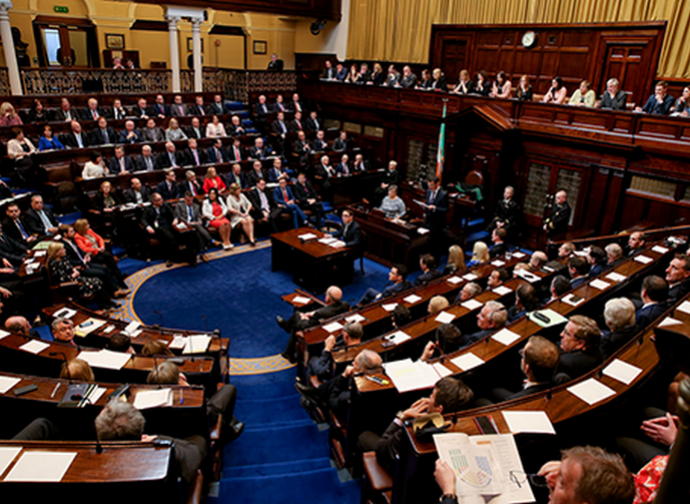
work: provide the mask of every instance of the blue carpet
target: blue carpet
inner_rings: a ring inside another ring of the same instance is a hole
[[[138,290],[133,301],[133,308],[138,317],[146,324],[160,323],[160,317],[153,312],[157,309],[163,317],[163,326],[194,330],[205,330],[205,324],[200,314],[206,315],[209,329],[220,328],[224,336],[232,339],[231,353],[233,357],[251,358],[277,354],[283,350],[287,341],[287,335],[275,324],[275,315],[290,317],[292,308],[281,300],[282,296],[295,290],[291,274],[283,271],[270,272],[271,249],[261,249],[212,261],[197,268],[184,267],[163,272],[147,280]],[[343,288],[343,299],[357,301],[368,287],[380,289],[387,283],[388,269],[371,261],[365,260],[365,276],[357,270],[355,274],[355,283]],[[165,305],[160,302],[161,293],[165,293]]]

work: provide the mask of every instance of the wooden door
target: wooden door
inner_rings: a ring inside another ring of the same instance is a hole
[[[596,88],[599,95],[606,87],[606,81],[611,78],[617,78],[621,84],[621,89],[628,93],[628,103],[643,104],[649,92],[647,86],[655,74],[650,75],[650,69],[643,62],[650,61],[652,48],[651,44],[646,41],[636,40],[607,40],[601,77]]]
[[[467,53],[468,45],[467,40],[454,40],[444,40],[443,44],[442,59],[442,63],[441,67],[445,74],[448,83],[453,84],[457,82],[459,73],[462,69],[467,69],[468,65],[468,57]]]

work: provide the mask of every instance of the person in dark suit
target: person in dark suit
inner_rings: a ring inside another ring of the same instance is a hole
[[[668,304],[671,305],[676,303],[682,299],[690,290],[690,257],[684,254],[676,254],[666,271],[666,279],[669,288],[668,297]]]
[[[201,116],[207,115],[208,111],[203,103],[203,96],[195,96],[195,104],[190,107],[189,110],[190,115]]]
[[[607,359],[634,337],[640,330],[635,321],[635,308],[632,302],[626,298],[615,298],[610,300],[605,304],[604,313],[605,322],[611,332],[602,337],[601,349],[604,359]]]
[[[325,67],[321,74],[321,79],[328,80],[334,80],[336,75],[336,71],[333,67],[332,63],[330,60],[326,60],[324,64]]]
[[[265,132],[266,124],[266,118],[269,112],[271,112],[272,108],[267,102],[265,95],[260,95],[258,99],[258,103],[255,104],[254,109],[254,116],[257,126],[260,131]]]
[[[508,232],[517,224],[519,208],[517,202],[513,199],[514,195],[514,188],[508,185],[504,190],[504,198],[497,204],[493,218],[487,229],[489,231],[497,227],[506,229]]]
[[[87,107],[82,110],[81,115],[82,120],[87,121],[97,121],[100,117],[104,117],[105,113],[103,109],[99,106],[98,101],[94,98],[89,98],[87,103]]]
[[[278,231],[277,225],[275,219],[282,213],[282,209],[278,208],[273,199],[271,191],[266,190],[266,180],[262,178],[257,181],[256,186],[247,193],[248,198],[252,204],[252,216],[257,223],[269,223],[274,233]]]
[[[445,249],[444,238],[444,229],[446,225],[446,219],[449,206],[448,193],[441,188],[441,180],[437,177],[433,177],[428,183],[428,189],[426,199],[425,226],[430,232],[430,248],[433,255],[440,257],[443,253]]]
[[[645,234],[641,231],[637,231],[630,234],[628,242],[627,251],[627,256],[631,257],[644,250],[646,245],[647,239]]]
[[[143,145],[141,151],[141,155],[137,157],[135,161],[136,171],[152,171],[156,169],[156,158],[153,156],[150,145]]]
[[[297,132],[297,139],[293,142],[292,149],[292,155],[297,157],[300,169],[306,169],[308,165],[309,161],[309,154],[311,153],[311,149],[307,139],[304,131]]]
[[[674,105],[675,101],[673,97],[667,93],[668,87],[668,83],[665,81],[659,81],[655,87],[655,93],[649,97],[644,107],[636,107],[635,112],[643,112],[649,114],[664,115],[668,115],[671,111]]]
[[[308,225],[308,221],[306,216],[301,209],[296,203],[293,193],[287,183],[288,182],[287,177],[284,176],[279,179],[279,186],[274,189],[273,194],[273,199],[277,207],[283,210],[283,212],[289,212],[292,216],[294,228],[297,228]]]
[[[119,145],[114,148],[114,157],[110,158],[108,165],[109,172],[112,174],[123,174],[136,171],[135,164],[129,155],[125,155],[124,146]]]
[[[158,94],[155,99],[155,103],[151,106],[150,111],[150,116],[160,118],[158,119],[163,119],[172,115],[171,109],[169,105],[165,104],[163,95]]]
[[[349,140],[347,137],[347,131],[341,131],[338,138],[335,139],[333,143],[333,150],[337,152],[343,152],[349,149]]]
[[[572,315],[560,335],[560,346],[562,351],[558,371],[567,374],[570,379],[576,379],[594,369],[602,363],[603,359],[600,348],[601,338],[601,332],[595,321],[590,318],[580,315]]]
[[[275,103],[271,105],[271,110],[277,113],[280,112],[287,112],[288,110],[287,106],[284,102],[284,98],[283,98],[282,94],[278,94],[276,97]]]
[[[288,125],[288,131],[291,132],[296,133],[300,131],[304,131],[304,126],[302,120],[302,112],[295,112],[294,118]]]
[[[325,151],[329,149],[329,144],[325,137],[325,132],[322,130],[318,130],[316,134],[316,138],[314,139],[312,147],[314,152],[321,152]]]
[[[139,178],[131,178],[130,184],[130,188],[124,189],[124,198],[127,203],[132,203],[139,204],[147,202],[150,200],[151,192],[148,186],[143,186]]]
[[[382,201],[388,192],[388,188],[392,185],[398,186],[400,182],[400,173],[397,169],[398,162],[391,160],[388,164],[388,168],[384,173],[380,185],[376,188],[374,192],[372,205],[375,207],[380,207]]]
[[[33,235],[25,224],[18,205],[15,203],[10,203],[6,209],[6,217],[2,222],[3,232],[18,242],[26,246],[30,244],[36,240],[36,236]]]
[[[91,140],[90,138],[91,145],[99,145],[112,144],[118,141],[119,136],[112,127],[108,126],[105,116],[101,116],[98,120],[98,127],[91,132]]]
[[[264,159],[272,155],[276,155],[275,151],[271,150],[264,145],[264,139],[258,136],[255,140],[255,145],[249,149],[249,158],[254,159]]]
[[[307,131],[315,132],[321,130],[323,126],[323,122],[318,116],[317,111],[310,111],[310,117],[306,119],[305,123],[304,128]]]
[[[369,162],[365,161],[362,154],[356,154],[354,163],[352,167],[352,173],[365,172],[370,170]]]
[[[187,142],[189,147],[182,153],[180,160],[184,166],[198,166],[206,163],[207,159],[207,155],[206,152],[197,148],[197,140],[193,138],[189,138]]]
[[[122,105],[120,99],[114,99],[112,107],[106,110],[106,115],[110,118],[114,120],[121,120],[126,118],[128,114]]]
[[[205,137],[205,132],[200,126],[200,121],[198,117],[192,117],[190,126],[183,128],[188,137],[188,138],[201,139]]]
[[[179,197],[178,190],[178,186],[176,182],[176,176],[174,170],[170,170],[165,173],[165,179],[156,186],[156,191],[164,200],[168,200],[175,199]]]
[[[320,160],[320,163],[314,168],[314,179],[320,184],[322,196],[325,201],[332,201],[333,195],[332,187],[330,181],[331,178],[337,176],[337,172],[331,163],[328,155],[323,155]]]
[[[285,152],[285,143],[288,131],[288,126],[285,121],[283,112],[278,112],[275,119],[271,125],[271,129],[273,136],[274,141],[272,145],[277,145],[277,150],[280,152]]]
[[[507,231],[503,228],[497,228],[492,231],[491,241],[492,239],[493,245],[490,251],[490,257],[495,258],[495,257],[504,255],[508,251],[508,247],[504,240],[507,235]]]
[[[543,226],[544,231],[546,231],[549,237],[552,237],[567,232],[571,214],[571,209],[567,201],[567,195],[566,191],[562,190],[556,193],[555,198],[555,204],[552,209],[550,215],[544,219]]]
[[[140,134],[142,141],[147,142],[161,142],[165,141],[166,137],[165,133],[162,128],[156,125],[155,119],[149,118],[145,127],[141,130]]]
[[[507,311],[504,305],[496,301],[488,301],[477,315],[477,326],[480,331],[462,336],[461,343],[461,347],[467,346],[477,341],[482,340],[504,326],[507,320]]]
[[[291,335],[287,346],[285,350],[281,355],[291,362],[295,362],[295,356],[296,332],[318,325],[321,321],[346,312],[350,309],[350,305],[346,302],[342,301],[342,290],[336,286],[331,286],[326,290],[325,301],[326,305],[316,310],[310,312],[306,312],[295,311],[293,315],[287,320],[280,316],[275,317],[277,324],[283,329]]]
[[[571,288],[577,288],[586,282],[592,275],[588,275],[590,271],[590,266],[584,258],[577,256],[573,256],[568,259],[567,266],[571,282]]]
[[[348,72],[346,68],[344,67],[342,63],[337,63],[336,66],[336,70],[335,79],[338,81],[343,82],[347,78]]]
[[[268,178],[266,173],[263,169],[261,161],[257,160],[253,162],[252,169],[245,176],[246,183],[248,184],[248,187],[252,187],[256,185],[260,179],[264,179],[268,181]]]
[[[511,392],[505,389],[495,389],[491,392],[497,402],[501,402],[523,397],[550,389],[553,383],[552,380],[560,361],[560,354],[557,346],[542,336],[531,336],[521,353],[522,358],[521,367],[526,379],[521,390],[517,392]]]
[[[621,262],[625,261],[625,257],[623,257],[623,250],[621,246],[616,243],[611,243],[605,246],[605,250],[607,257],[607,268],[612,269],[619,265]]]
[[[271,60],[268,65],[266,70],[278,71],[282,71],[284,67],[284,63],[283,60],[279,59],[277,55],[275,53],[271,55]]]
[[[277,157],[273,159],[272,165],[266,172],[266,178],[268,182],[272,183],[276,183],[279,181],[280,177],[285,176],[289,181],[290,179],[289,175],[283,165],[281,158]]]
[[[231,146],[229,146],[227,150],[228,154],[228,162],[238,162],[246,159],[246,155],[243,151],[241,144],[240,138],[234,138]]]
[[[58,223],[49,207],[44,207],[42,196],[35,193],[31,198],[31,208],[28,209],[24,217],[24,222],[29,233],[37,237],[50,236],[54,235],[58,230]]]
[[[229,157],[227,151],[223,147],[222,139],[216,138],[212,146],[208,148],[206,158],[209,163],[222,163],[229,162]]]
[[[13,239],[9,235],[5,234],[1,226],[0,227],[0,257],[1,261],[5,267],[9,267],[7,263],[8,261],[12,267],[20,267],[27,254],[27,249],[25,245]]]
[[[636,310],[635,320],[637,325],[642,329],[646,328],[655,320],[664,313],[667,307],[668,291],[668,283],[662,278],[655,275],[651,275],[644,278],[641,290],[641,297],[643,304],[640,308]]]
[[[342,224],[340,228],[337,232],[333,233],[332,237],[336,238],[344,242],[346,247],[358,247],[363,246],[361,230],[358,224],[354,219],[353,213],[348,208],[342,211],[341,217],[342,219]]]
[[[324,213],[323,206],[319,200],[319,196],[311,184],[307,179],[305,173],[301,172],[298,175],[297,180],[293,186],[293,191],[298,205],[304,210],[310,211],[314,214],[315,224],[317,229],[321,229],[323,225],[323,217]]]
[[[174,117],[183,117],[189,115],[189,110],[186,104],[184,104],[181,95],[175,95],[173,99],[173,103],[170,109],[171,115]]]
[[[119,138],[119,142],[124,144],[129,143],[137,143],[143,141],[139,132],[135,127],[134,121],[128,119],[125,123],[125,128],[120,134]]]
[[[233,136],[237,136],[246,135],[246,130],[242,123],[241,118],[236,114],[231,117],[231,122],[226,127],[227,134]]]
[[[70,132],[61,136],[61,140],[65,147],[73,149],[90,147],[91,141],[88,137],[82,130],[81,124],[78,121],[74,120],[70,124],[71,130]]]
[[[233,183],[239,184],[242,189],[252,187],[247,179],[247,176],[243,173],[241,165],[238,163],[234,163],[231,170],[226,177],[226,187],[228,187]],[[253,210],[255,210],[254,204],[252,201]]]
[[[181,181],[178,185],[178,195],[182,196],[189,192],[194,196],[204,195],[204,191],[201,183],[198,179],[195,172],[192,170],[187,170],[185,173],[185,180]]]
[[[411,285],[406,279],[408,271],[406,266],[397,264],[392,266],[389,272],[389,280],[391,283],[385,287],[381,292],[373,288],[369,288],[360,299],[357,304],[357,306],[361,307],[377,300],[386,298],[403,291],[411,286]]]
[[[342,175],[349,175],[353,172],[349,164],[349,158],[348,154],[343,154],[341,157],[341,161],[337,164],[335,168],[336,172],[339,176]]]
[[[214,96],[213,102],[208,106],[208,110],[209,114],[214,115],[221,115],[225,114],[225,108],[222,97],[219,93]]]
[[[442,273],[436,269],[436,259],[430,254],[423,254],[420,258],[420,265],[421,273],[414,282],[414,286],[424,285],[433,280],[442,276]]]
[[[303,103],[300,101],[300,97],[298,93],[294,93],[291,100],[288,104],[288,110],[294,113],[299,112],[304,113],[306,110]]]
[[[147,106],[147,102],[145,98],[139,98],[136,105],[133,106],[130,110],[130,116],[140,119],[149,119],[149,111]]]
[[[79,115],[76,111],[71,109],[71,105],[68,99],[63,97],[61,100],[60,108],[55,111],[52,118],[56,121],[71,121],[79,119]]]
[[[432,73],[432,82],[429,88],[437,91],[447,92],[448,88],[446,79],[441,69],[439,68],[435,68]]]
[[[178,257],[178,251],[175,233],[173,227],[177,222],[172,209],[168,204],[163,201],[163,197],[155,191],[150,197],[151,205],[144,208],[141,218],[141,223],[145,230],[150,236],[154,236],[162,242],[164,254],[166,258],[166,267],[170,267]]]
[[[176,152],[175,143],[168,141],[165,145],[165,150],[159,154],[156,158],[156,169],[162,169],[175,168],[181,166],[185,163],[180,159],[180,156],[178,152]]]
[[[618,110],[623,111],[626,109],[627,93],[621,90],[619,80],[612,78],[606,82],[606,89],[598,106],[603,109]]]
[[[399,82],[398,86],[408,89],[414,89],[417,83],[417,76],[412,72],[410,67],[406,65],[403,68],[403,73]]]
[[[212,241],[212,238],[209,232],[204,226],[201,211],[199,205],[196,201],[192,192],[187,191],[183,193],[183,198],[174,205],[174,215],[177,220],[185,223],[189,226],[194,229],[194,234],[188,239],[196,242],[191,245],[200,252],[200,257],[203,262],[209,262],[204,252]]]

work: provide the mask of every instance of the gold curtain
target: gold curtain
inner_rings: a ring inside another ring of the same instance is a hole
[[[349,59],[393,61],[422,63],[427,62],[432,24],[512,24],[648,21],[667,20],[668,24],[657,75],[674,78],[690,77],[690,40],[686,40],[686,34],[690,28],[690,0],[444,0],[352,0],[351,5],[347,55]]]

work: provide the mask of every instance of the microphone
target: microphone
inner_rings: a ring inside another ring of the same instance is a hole
[[[72,380],[71,373],[69,369],[68,360],[65,353],[64,352],[54,351],[56,352],[51,352],[50,351],[49,356],[54,356],[61,355],[63,358],[65,368],[67,372],[68,379],[68,383],[72,385]]]
[[[163,327],[163,317],[161,313],[157,310],[154,310],[154,312],[159,318],[159,323],[158,327]]]
[[[79,400],[83,402],[87,402],[93,406],[95,405],[90,398],[82,396],[81,394],[73,394],[70,398],[72,401]],[[99,439],[97,429],[95,438],[96,442],[96,448],[95,450],[97,454],[102,454],[103,448],[101,444]],[[94,426],[95,428],[95,423]]]

